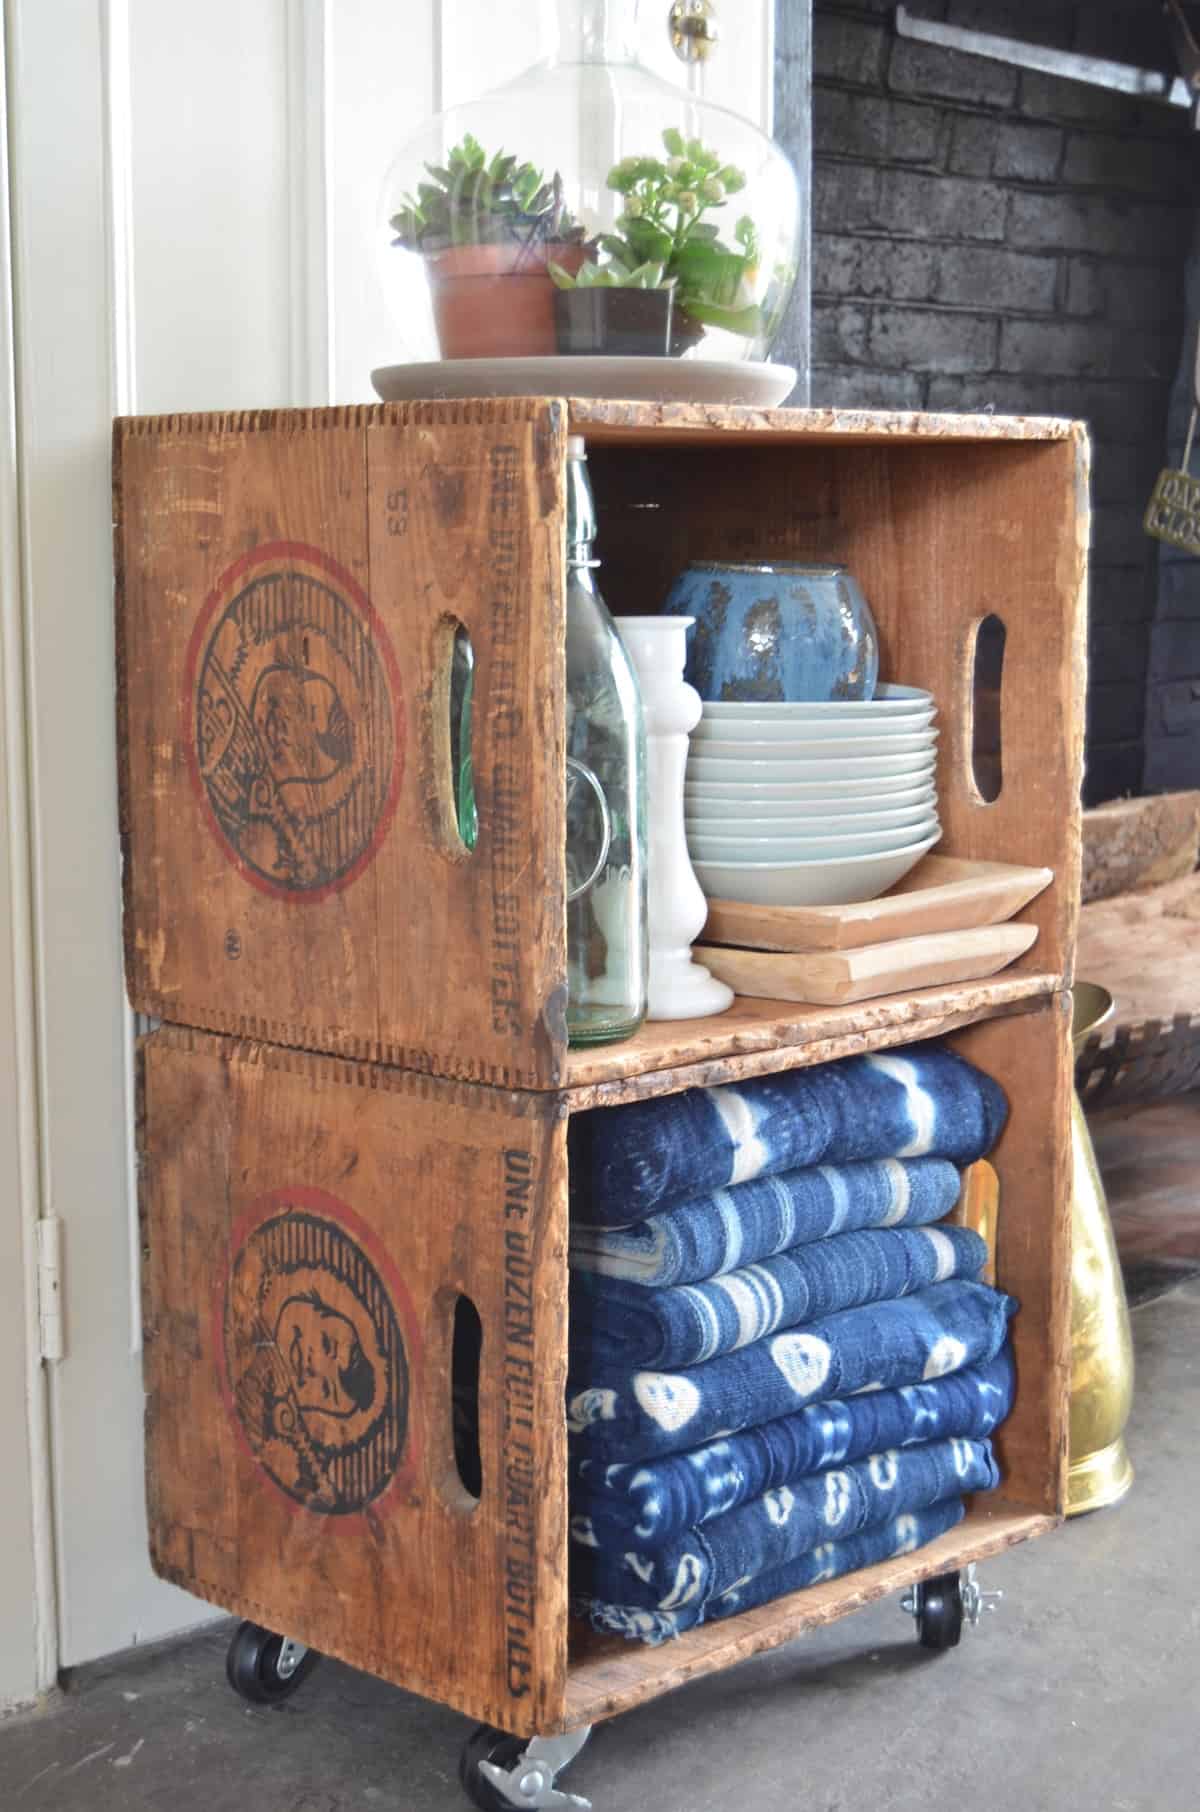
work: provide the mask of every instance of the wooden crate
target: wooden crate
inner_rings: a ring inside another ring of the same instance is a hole
[[[662,1068],[790,1042],[797,1015],[748,1002],[711,1028],[651,1028],[648,1042],[580,1058],[565,1049],[563,758],[564,469],[567,431],[586,436],[599,509],[604,592],[616,612],[656,610],[674,574],[693,556],[842,559],[860,576],[879,623],[886,674],[933,690],[940,706],[938,777],[946,854],[1053,868],[1056,882],[1023,913],[1039,940],[990,993],[970,986],[872,1003],[836,1024],[846,1038],[914,1034],[923,1018],[1061,987],[1069,977],[1078,896],[1087,441],[1078,424],[994,419],[517,400],[126,420],[116,425],[115,468],[121,796],[128,988],[135,1007],[175,1022],[497,1086],[556,1089],[645,1069],[648,1050]],[[474,755],[481,837],[470,855],[455,832],[448,724],[449,663],[456,623],[469,629],[477,661]],[[972,777],[974,636],[989,613],[1008,629],[1000,701],[1004,786],[985,804]]]
[[[1069,996],[1055,992],[1024,999],[952,1001],[926,1020],[1007,1088],[1012,1116],[993,1158],[1001,1183],[997,1281],[1023,1304],[1013,1326],[1019,1383],[1014,1410],[998,1438],[1005,1483],[935,1545],[647,1650],[568,1622],[565,1433],[568,1115],[604,1101],[809,1064],[906,1036],[898,1025],[848,1034],[838,1012],[757,1025],[745,1051],[707,1057],[695,1029],[674,1028],[675,1045],[645,1043],[605,1082],[602,1051],[579,1060],[575,1085],[552,1091],[503,1091],[168,1027],[143,1040],[139,1113],[144,1253],[149,1527],[154,1565],[163,1576],[219,1605],[517,1735],[553,1732],[598,1720],[824,1623],[916,1579],[961,1566],[1051,1528],[1062,1513],[1069,1373]],[[451,1420],[451,1331],[457,1302],[468,1296],[482,1322],[479,1410],[482,1487],[476,1500],[458,1474]]]

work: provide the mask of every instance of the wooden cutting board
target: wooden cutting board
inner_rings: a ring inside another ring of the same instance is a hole
[[[824,1005],[842,1005],[921,987],[990,977],[1025,953],[1037,939],[1037,926],[1024,924],[1002,924],[900,939],[855,949],[801,954],[739,949],[713,945],[697,946],[695,955],[712,973],[742,995]]]
[[[792,951],[857,950],[864,946],[925,935],[997,925],[1013,917],[1053,881],[1053,870],[929,854],[895,889],[880,898],[848,905],[816,907],[774,907],[711,899],[704,934],[705,942],[754,950]]]

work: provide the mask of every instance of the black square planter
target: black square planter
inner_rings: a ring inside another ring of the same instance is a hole
[[[669,287],[653,290],[597,287],[555,291],[555,315],[558,353],[570,355],[665,356],[669,355],[674,293]]]

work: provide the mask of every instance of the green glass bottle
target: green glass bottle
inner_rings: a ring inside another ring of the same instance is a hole
[[[645,745],[640,696],[633,668],[594,579],[596,519],[583,439],[571,436],[568,443],[567,480],[566,719],[567,768],[566,779],[568,1034],[572,1046],[617,1041],[637,1031],[646,1013],[648,948],[646,888]]]

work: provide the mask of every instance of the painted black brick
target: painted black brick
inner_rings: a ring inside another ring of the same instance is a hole
[[[896,163],[938,164],[948,126],[939,108],[916,106],[878,96],[825,86],[815,89],[813,105],[813,131],[817,143],[836,145],[842,155]]]
[[[1200,142],[1181,113],[1075,83],[896,39],[889,0],[815,0],[816,39],[814,309],[818,350],[813,376],[813,399],[846,405],[967,409],[1083,416],[1095,434],[1091,654],[1094,686],[1086,796],[1093,801],[1138,786],[1144,711],[1138,702],[1150,654],[1158,554],[1141,530],[1141,515],[1162,456],[1166,398],[1180,343],[1184,247],[1200,187]],[[1103,8],[1076,0],[920,0],[923,15],[1156,67],[1170,66],[1158,10],[1141,0],[1109,0]],[[1151,681],[1152,708],[1174,712],[1173,744],[1200,736],[1200,703]],[[1192,657],[1193,639],[1166,635],[1161,663]],[[1177,610],[1200,620],[1199,583]]]

